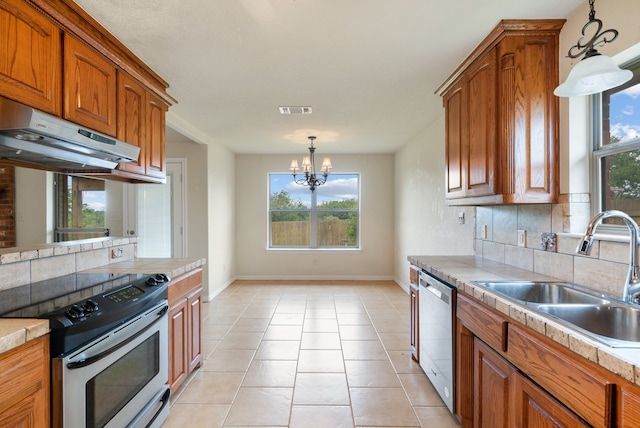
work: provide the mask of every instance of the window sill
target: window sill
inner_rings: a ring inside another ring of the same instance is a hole
[[[312,253],[342,253],[347,252],[358,253],[362,251],[361,248],[352,248],[354,247],[344,248],[336,247],[334,248],[266,248],[266,251],[276,253],[280,252],[285,253],[303,253],[307,254]]]

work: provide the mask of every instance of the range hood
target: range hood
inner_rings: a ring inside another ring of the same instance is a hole
[[[137,161],[140,151],[139,147],[124,142],[65,120],[0,96],[0,158],[18,162],[26,166],[30,165],[63,172],[76,172],[114,169],[118,163]]]

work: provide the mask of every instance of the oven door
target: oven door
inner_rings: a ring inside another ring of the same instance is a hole
[[[52,381],[53,395],[52,414],[54,427],[115,427],[160,426],[168,414],[168,304],[164,301],[68,355],[52,359]]]

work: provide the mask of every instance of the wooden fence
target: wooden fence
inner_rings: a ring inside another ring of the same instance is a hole
[[[271,225],[271,246],[309,246],[309,222],[305,221],[287,221],[283,222],[273,222]],[[319,222],[318,239],[318,246],[344,246],[349,245],[349,239],[347,235],[349,220],[330,220]]]

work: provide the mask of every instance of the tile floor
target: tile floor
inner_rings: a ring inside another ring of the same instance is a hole
[[[237,281],[203,307],[203,366],[192,374],[172,398],[170,417],[162,427],[314,427],[454,427],[458,426],[418,365],[411,360],[408,350],[409,336],[409,296],[393,282],[381,281],[337,283],[297,283]]]

